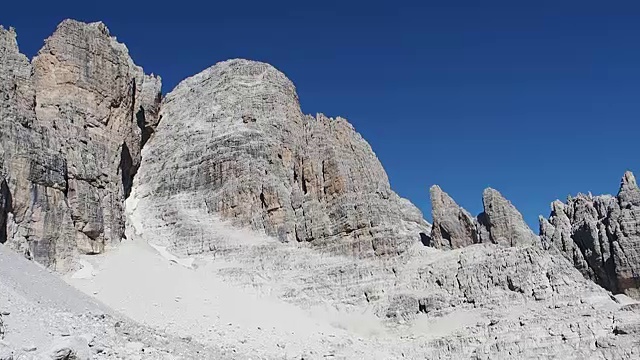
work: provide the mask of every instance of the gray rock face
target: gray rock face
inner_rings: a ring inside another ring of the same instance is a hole
[[[310,312],[325,308],[341,317],[358,316],[322,330],[304,333],[301,348],[313,347],[313,358],[431,359],[554,358],[635,359],[640,355],[640,315],[637,302],[621,301],[582,276],[562,255],[537,248],[538,241],[513,205],[493,189],[484,190],[484,211],[475,219],[437,186],[432,188],[434,231],[412,204],[396,195],[372,149],[345,119],[302,115],[293,83],[270,65],[243,60],[225,61],[181,83],[164,101],[161,111],[158,104],[159,80],[133,64],[124,45],[115,42],[102,23],[86,24],[65,20],[32,63],[18,52],[14,31],[0,28],[0,217],[1,241],[52,268],[64,270],[73,252],[95,253],[121,238],[124,227],[123,202],[127,194],[127,235],[187,254],[210,252],[191,264],[206,268],[217,281],[266,294],[265,301],[286,301]],[[18,358],[37,354],[55,359],[86,358],[225,358],[216,350],[199,345],[199,340],[225,338],[234,349],[229,358],[250,357],[235,353],[237,347],[258,356],[282,353],[282,358],[308,358],[279,343],[290,335],[274,337],[259,327],[258,346],[248,345],[225,330],[195,338],[190,335],[180,340],[122,318],[88,297],[81,296],[60,279],[0,246],[0,306],[12,310],[5,318],[10,340],[20,342]],[[633,295],[636,287],[640,192],[631,173],[627,173],[617,198],[580,196],[566,204],[555,202],[551,220],[543,220],[543,245],[561,250],[585,275]],[[380,326],[382,336],[361,332],[360,319]],[[418,245],[420,234],[430,232],[435,245],[450,252]],[[282,240],[260,236],[232,225],[248,226]],[[209,302],[207,297],[191,296],[190,300]],[[40,342],[27,342],[26,335],[39,337]],[[0,358],[6,353],[0,341]]]
[[[620,190],[616,197],[608,195],[596,196],[580,194],[574,198],[569,198],[566,203],[555,201],[551,204],[552,210],[550,219],[540,218],[540,234],[544,247],[559,250],[586,277],[615,293],[624,293],[635,298],[640,298],[640,192],[632,172],[626,172],[622,179]]]
[[[493,243],[508,246],[524,246],[537,245],[539,242],[538,238],[531,230],[526,223],[518,210],[496,190],[488,188],[483,191],[483,199],[484,213],[479,216],[480,224],[488,230],[489,240]],[[487,239],[482,239],[483,242],[487,242]]]
[[[536,247],[506,247],[493,244],[482,244],[446,251],[418,245],[396,257],[373,257],[365,259],[322,253],[306,242],[280,243],[233,227],[207,211],[205,205],[183,195],[170,202],[159,203],[151,197],[137,199],[132,215],[136,233],[154,243],[175,239],[198,241],[210,251],[205,258],[214,262],[215,276],[245,289],[262,289],[264,296],[274,296],[303,309],[331,308],[344,310],[344,314],[375,314],[377,320],[368,319],[366,324],[387,324],[384,337],[363,335],[362,330],[326,338],[315,334],[304,348],[332,349],[306,358],[320,359],[325,352],[337,358],[391,359],[537,359],[541,358],[606,359],[634,359],[640,352],[638,343],[640,314],[615,302],[605,290],[585,278],[562,256]],[[285,358],[285,351],[274,353],[265,351],[261,356],[269,358]],[[286,354],[298,355],[287,342]],[[223,337],[211,342],[218,344],[229,341]],[[262,347],[248,345],[252,351]]]
[[[14,351],[9,347],[4,344],[0,343],[0,360],[14,360]]]
[[[482,313],[484,320],[451,334],[447,338],[433,341],[421,346],[423,353],[416,352],[412,358],[532,359],[543,358],[605,359],[631,359],[638,355],[640,348],[637,344],[638,332],[635,328],[640,322],[640,317],[637,312],[613,303],[607,292],[580,276],[565,259],[536,247],[504,247],[488,244],[482,244],[424,258],[416,258],[411,262],[421,262],[415,267],[410,265],[406,271],[400,272],[399,278],[410,282],[397,285],[406,288],[423,290],[414,294],[413,318],[428,316],[433,323],[444,318],[451,324],[455,323],[455,314],[463,311],[465,318],[473,318],[474,314]],[[624,336],[620,336],[621,329],[631,329]]]
[[[435,247],[451,249],[463,247],[479,242],[479,237],[477,231],[477,220],[461,207],[446,193],[437,185],[433,185],[430,189],[430,193],[432,208],[432,213],[433,223],[431,237]]]
[[[6,178],[11,207],[8,212],[6,242],[12,247],[46,266],[62,270],[70,266],[66,260],[76,250],[85,253],[98,253],[104,250],[105,245],[118,242],[124,233],[123,203],[140,162],[140,151],[144,141],[149,137],[158,120],[160,78],[145,75],[141,68],[133,63],[125,46],[117,42],[102,23],[88,24],[67,20],[61,23],[31,64],[18,50],[13,30],[0,29],[0,138],[2,161],[2,175]]]
[[[507,246],[530,246],[539,244],[539,238],[529,229],[522,216],[515,207],[496,190],[488,188],[483,191],[483,203],[484,211],[474,218],[464,209],[457,205],[450,196],[443,191],[435,184],[431,189],[431,196],[433,223],[431,238],[434,246],[438,248],[451,249],[463,247],[477,243],[492,243]]]
[[[268,64],[243,60],[230,60],[218,64],[182,82],[164,100],[161,111],[162,121],[155,136],[144,150],[144,158],[138,178],[142,197],[153,196],[158,202],[173,201],[179,196],[190,196],[193,202],[205,202],[209,210],[238,225],[246,225],[286,241],[310,242],[332,252],[361,256],[378,255],[402,252],[408,245],[420,240],[419,234],[430,231],[428,225],[417,208],[394,193],[390,188],[386,173],[370,147],[345,119],[332,119],[319,114],[315,117],[302,114],[294,85],[280,72]],[[196,247],[184,251],[202,252],[202,244],[192,244]],[[172,244],[175,248],[188,245]]]

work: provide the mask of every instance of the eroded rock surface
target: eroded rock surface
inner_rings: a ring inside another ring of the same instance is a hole
[[[633,296],[640,193],[631,173],[625,175],[618,197],[585,198],[564,204],[555,202],[552,220],[544,222],[544,246],[561,248],[564,256],[538,248],[537,240],[513,205],[494,189],[484,191],[484,212],[474,219],[437,186],[432,189],[434,231],[417,209],[392,191],[385,172],[369,146],[345,119],[302,115],[293,83],[270,65],[244,60],[228,60],[184,81],[158,106],[159,79],[145,75],[101,23],[87,24],[65,20],[31,64],[18,50],[13,30],[0,29],[0,220],[8,229],[0,241],[52,268],[65,269],[73,252],[96,253],[122,237],[124,229],[123,200],[131,192],[127,205],[128,238],[154,244],[150,264],[169,262],[168,269],[191,266],[174,279],[195,285],[221,281],[232,289],[252,289],[252,304],[288,302],[305,312],[319,312],[328,327],[298,328],[304,336],[279,325],[268,329],[252,321],[243,329],[196,311],[197,319],[177,316],[183,328],[201,332],[178,338],[136,323],[75,292],[50,273],[0,247],[0,308],[12,310],[4,320],[10,342],[17,345],[9,354],[96,358],[296,358],[439,359],[548,358],[637,359],[640,355],[640,318],[639,303],[611,295],[580,274],[565,257],[590,278],[604,279]],[[218,301],[197,293],[168,299],[187,313],[196,302],[205,309]],[[166,303],[142,304],[145,311],[129,311],[143,321],[148,310],[161,312]],[[176,254],[203,254],[193,259],[179,259],[158,245],[169,245]],[[435,246],[444,250],[421,246],[420,234],[430,233]],[[140,257],[118,264],[138,270]],[[136,306],[127,293],[117,308]],[[116,295],[122,295],[121,276],[116,276]],[[277,238],[258,236],[246,226]],[[97,275],[87,266],[87,282]],[[199,342],[225,346],[213,350]],[[91,290],[93,297],[109,296]],[[170,320],[165,330],[175,331]],[[0,354],[7,353],[3,341]]]
[[[252,289],[267,297],[276,297],[306,310],[332,309],[320,316],[333,322],[337,330],[315,334],[302,340],[296,336],[279,338],[282,348],[261,347],[259,333],[266,337],[268,332],[263,330],[238,347],[257,357],[321,359],[327,357],[381,359],[440,359],[463,358],[488,359],[534,359],[547,357],[583,359],[632,359],[639,355],[640,315],[633,306],[613,300],[606,291],[584,277],[562,256],[533,246],[508,247],[484,243],[453,250],[440,250],[418,244],[397,257],[374,257],[363,259],[320,252],[310,243],[300,242],[283,243],[232,227],[207,210],[205,205],[194,203],[188,196],[182,195],[173,202],[156,203],[151,197],[134,199],[131,209],[132,232],[152,243],[161,243],[174,238],[197,240],[209,251],[195,257],[199,269],[212,269],[214,276],[243,289]],[[223,334],[213,334],[204,329],[195,337],[217,344],[234,343]],[[243,334],[254,334],[254,328],[239,331]]]
[[[464,209],[457,204],[450,196],[441,190],[439,186],[435,185],[430,189],[431,197],[433,224],[431,235],[431,240],[434,247],[446,249],[454,249],[478,243],[491,243],[506,246],[525,246],[539,245],[539,239],[530,229],[517,209],[495,189],[488,188],[483,191],[483,212],[474,218]]]
[[[477,231],[477,220],[463,208],[458,205],[454,200],[437,185],[433,185],[430,189],[430,193],[432,208],[432,216],[433,220],[431,238],[435,247],[451,249],[463,247],[479,242],[479,237]]]
[[[545,247],[559,250],[586,277],[615,293],[624,293],[636,298],[640,298],[640,191],[632,173],[628,172],[623,175],[619,192],[617,196],[604,195],[596,196],[581,194],[569,198],[566,203],[555,201],[551,204],[552,210],[550,219],[540,218],[540,235]]]
[[[539,242],[538,238],[527,225],[519,211],[505,198],[496,190],[491,188],[486,188],[483,193],[483,199],[484,213],[478,216],[479,222],[488,232],[490,242],[507,246],[524,246],[537,245]],[[487,242],[487,239],[482,239],[483,242]]]
[[[184,81],[164,99],[161,112],[162,120],[154,137],[145,148],[143,162],[137,179],[142,197],[151,196],[159,203],[170,201],[178,195],[189,194],[194,202],[205,202],[209,210],[239,225],[247,225],[285,241],[310,242],[331,252],[363,256],[399,253],[420,239],[420,233],[428,233],[430,227],[417,208],[391,191],[386,173],[370,147],[346,120],[340,118],[332,119],[319,114],[315,117],[302,114],[294,85],[280,72],[268,64],[244,60],[230,60],[218,64]],[[189,238],[177,240],[172,246],[183,252],[199,252],[204,250],[200,242],[190,242]]]
[[[14,30],[0,29],[0,153],[2,157],[1,173],[7,180],[8,195],[11,200],[8,213],[6,241],[11,247],[45,265],[62,271],[70,266],[68,259],[73,252],[101,253],[106,245],[119,242],[124,233],[123,201],[130,190],[132,178],[140,162],[140,149],[158,122],[160,78],[145,75],[142,69],[133,63],[125,46],[117,42],[102,23],[87,24],[66,19],[58,27],[32,62],[19,53]]]

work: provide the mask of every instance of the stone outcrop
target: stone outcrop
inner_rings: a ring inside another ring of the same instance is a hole
[[[123,237],[126,200],[127,237],[152,243],[155,249],[140,247],[152,260],[150,269],[179,268],[185,276],[162,277],[162,281],[191,283],[190,289],[215,279],[215,290],[246,290],[233,295],[235,310],[269,301],[276,316],[296,316],[294,307],[329,318],[325,326],[275,333],[263,326],[262,319],[234,324],[196,311],[196,322],[183,316],[184,327],[169,325],[166,332],[203,331],[175,339],[112,313],[93,298],[109,299],[104,287],[89,297],[81,296],[56,276],[0,246],[0,307],[12,310],[5,320],[11,340],[21,342],[14,352],[21,358],[25,351],[51,358],[228,358],[303,358],[431,359],[558,358],[636,359],[640,353],[640,305],[623,295],[615,297],[583,276],[563,257],[567,257],[588,277],[631,295],[637,290],[636,274],[640,193],[632,174],[626,173],[618,196],[581,196],[566,203],[554,202],[552,219],[543,221],[542,245],[562,252],[544,251],[516,208],[496,190],[486,189],[483,195],[484,212],[474,218],[436,185],[431,190],[434,223],[433,230],[415,207],[392,191],[385,172],[370,146],[345,119],[302,115],[294,85],[271,65],[244,60],[228,60],[184,81],[159,106],[159,78],[145,75],[101,23],[86,24],[65,20],[32,62],[19,53],[13,30],[0,29],[0,208],[1,242],[50,267],[64,270],[73,252],[96,253]],[[213,307],[212,298],[197,292],[174,298],[181,311],[194,305]],[[105,273],[127,266],[140,270],[140,255],[130,260],[96,268]],[[22,333],[53,341],[50,347],[29,344]],[[161,293],[152,304],[163,317],[168,302]],[[161,246],[180,254],[210,253],[195,259],[179,259]],[[427,232],[435,248],[413,245]],[[116,276],[116,291],[122,293],[122,276]],[[140,321],[149,321],[148,313],[136,310]],[[200,346],[201,340],[216,345],[216,350]],[[268,237],[235,226],[247,227],[266,233]],[[88,261],[83,277],[94,267]],[[6,351],[0,341],[0,359]],[[127,291],[126,306],[133,304]]]
[[[433,224],[430,241],[434,247],[446,249],[455,249],[478,243],[491,243],[506,246],[525,246],[539,245],[539,239],[527,225],[522,216],[515,207],[496,190],[488,188],[483,191],[483,212],[474,218],[464,209],[455,203],[453,199],[436,185],[430,189],[431,197]]]
[[[327,338],[315,334],[305,338],[304,348],[313,349],[319,344],[336,358],[357,358],[356,354],[368,359],[527,359],[550,358],[603,359],[634,359],[640,350],[637,340],[640,335],[640,313],[616,301],[603,289],[585,278],[562,256],[536,247],[505,247],[487,242],[452,250],[441,250],[417,245],[399,256],[360,258],[332,255],[317,251],[311,243],[300,242],[281,243],[232,226],[207,210],[205,205],[183,195],[178,196],[171,202],[159,202],[152,197],[136,198],[134,192],[131,220],[139,237],[156,244],[181,238],[183,242],[199,243],[208,254],[202,257],[213,261],[216,277],[245,289],[258,289],[268,298],[276,297],[303,309],[340,309],[341,323],[337,316],[329,316],[347,329],[355,314],[358,323],[366,322],[366,330],[381,328],[386,337],[369,336],[361,329]],[[298,358],[292,336],[291,345],[283,338],[286,349],[262,355],[269,358],[284,358],[286,353]],[[248,342],[237,349],[262,349],[259,344]],[[212,341],[216,344],[238,342],[222,336]]]
[[[540,234],[543,245],[547,248],[556,249],[569,259],[582,274],[607,289],[615,293],[624,293],[636,298],[640,298],[640,191],[632,173],[627,171],[623,177],[617,197],[606,195],[596,196],[581,194],[569,198],[566,203],[557,200],[551,204],[552,211],[548,220],[540,216]]]
[[[145,75],[142,69],[133,63],[125,46],[117,42],[102,23],[87,24],[66,19],[58,27],[32,62],[18,51],[15,31],[0,29],[0,136],[1,174],[6,180],[10,208],[5,207],[7,232],[2,241],[46,266],[61,270],[71,266],[66,260],[73,252],[101,253],[105,246],[120,241],[124,233],[124,199],[130,190],[132,179],[140,163],[140,150],[158,122],[160,78]]]
[[[518,210],[496,190],[488,188],[483,191],[483,200],[484,212],[478,216],[479,224],[487,230],[484,234],[488,232],[488,239],[492,243],[508,246],[525,246],[538,245],[539,241],[537,236],[531,230],[526,223]],[[484,235],[483,242],[488,242],[485,235]]]
[[[433,185],[430,189],[433,222],[432,227],[431,238],[436,248],[446,248],[451,249],[464,247],[479,242],[479,237],[477,231],[477,220],[471,214],[461,207],[446,193],[437,185]]]
[[[142,166],[137,177],[141,197],[153,197],[158,203],[175,201],[180,196],[189,196],[195,204],[204,201],[210,212],[218,214],[238,225],[246,225],[288,242],[309,242],[328,251],[359,256],[397,254],[418,241],[421,233],[428,233],[430,228],[418,209],[391,190],[386,173],[369,145],[345,119],[303,115],[294,85],[280,72],[268,64],[244,60],[230,60],[218,64],[182,82],[163,101],[161,115],[163,120],[157,129],[156,136],[145,146]],[[186,251],[201,251],[201,244],[192,244],[199,248]],[[174,249],[187,244],[171,244]]]

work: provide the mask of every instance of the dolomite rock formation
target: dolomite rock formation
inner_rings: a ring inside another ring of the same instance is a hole
[[[522,246],[537,245],[539,241],[538,237],[533,233],[526,223],[518,210],[496,190],[488,188],[483,191],[483,199],[484,213],[478,216],[479,224],[488,230],[489,240],[493,243],[508,246]],[[487,242],[486,238],[481,241]]]
[[[147,144],[129,203],[130,238],[138,237],[181,254],[203,254],[200,259],[214,259],[216,275],[243,288],[256,289],[305,309],[332,308],[351,314],[375,314],[374,323],[389,324],[391,328],[409,327],[405,332],[392,332],[384,342],[367,337],[356,340],[348,332],[332,338],[313,337],[331,357],[384,359],[513,358],[632,358],[640,352],[637,343],[640,318],[635,311],[614,301],[607,292],[580,275],[563,257],[533,246],[536,238],[512,205],[494,190],[486,190],[481,221],[472,219],[438,188],[431,190],[442,216],[434,216],[434,232],[441,234],[440,244],[444,244],[445,232],[462,241],[475,230],[480,244],[447,251],[421,246],[413,239],[414,246],[397,256],[357,258],[344,250],[326,254],[316,246],[331,244],[334,251],[341,240],[354,245],[354,238],[300,238],[301,223],[295,223],[291,234],[287,232],[290,193],[302,192],[303,214],[313,226],[325,216],[307,204],[326,205],[318,200],[339,188],[364,187],[350,183],[326,184],[326,178],[336,178],[324,165],[323,177],[309,171],[301,173],[293,160],[293,169],[282,166],[296,155],[278,157],[284,142],[290,149],[298,146],[291,128],[305,129],[305,123],[287,123],[282,119],[304,119],[297,115],[286,117],[277,114],[300,114],[296,102],[276,95],[289,87],[270,66],[236,59],[218,65],[185,81],[165,99],[161,113],[163,118],[154,138]],[[313,158],[329,151],[321,144],[333,144],[331,137],[345,123],[328,121],[329,131],[306,137],[306,143],[313,143]],[[225,221],[241,227],[250,226],[289,241],[281,242],[258,239]],[[422,323],[436,330],[426,335],[417,330]],[[359,247],[360,255],[375,254],[374,247]],[[284,351],[271,349],[268,357],[283,358]],[[219,343],[227,339],[206,334],[210,342]],[[356,211],[342,215],[345,220],[358,216]],[[257,347],[249,342],[243,349],[254,352]],[[274,174],[290,174],[278,183]],[[342,170],[352,172],[361,171],[360,166]],[[326,140],[314,144],[312,138],[318,136]],[[274,213],[286,220],[275,223]],[[309,120],[308,127],[324,117]],[[349,161],[349,157],[342,155],[341,161]],[[436,325],[445,323],[447,331]],[[361,168],[375,170],[370,164]]]
[[[1,175],[6,178],[9,201],[7,220],[7,234],[0,240],[46,266],[61,270],[69,267],[68,257],[75,252],[100,253],[106,245],[119,242],[124,233],[123,204],[140,161],[140,150],[158,121],[160,78],[145,75],[142,69],[133,63],[125,46],[117,42],[102,23],[87,24],[71,20],[64,20],[31,63],[18,50],[15,31],[0,29],[0,135]]]
[[[435,247],[440,248],[454,249],[464,247],[479,242],[479,237],[477,231],[477,220],[463,208],[458,205],[454,200],[437,185],[433,185],[430,189],[433,222],[432,227],[431,238]]]
[[[455,201],[438,186],[434,185],[430,189],[432,209],[433,225],[431,235],[431,240],[434,247],[448,249],[460,248],[477,243],[491,243],[506,246],[530,246],[539,244],[539,238],[529,229],[522,216],[515,207],[496,190],[488,188],[483,191],[483,203],[484,211],[474,218],[464,209],[458,205]]]
[[[488,243],[451,250],[440,250],[418,244],[399,256],[361,258],[323,253],[307,242],[284,243],[231,226],[188,196],[181,195],[168,202],[149,197],[137,198],[136,188],[130,210],[132,240],[138,237],[158,245],[176,238],[186,242],[205,244],[208,253],[194,257],[202,262],[198,269],[212,269],[204,279],[216,278],[243,289],[254,289],[267,298],[276,297],[306,310],[333,309],[339,314],[322,316],[336,322],[336,332],[305,336],[302,340],[293,334],[277,339],[282,348],[260,346],[261,340],[270,339],[267,331],[250,328],[239,330],[248,340],[246,344],[202,329],[207,341],[216,344],[237,344],[238,351],[248,351],[251,357],[321,359],[325,358],[408,359],[528,359],[551,358],[595,359],[633,359],[640,354],[640,315],[635,302],[627,302],[612,298],[609,293],[584,277],[563,256],[535,247],[506,247]],[[379,332],[385,336],[368,336],[368,331]],[[302,353],[312,349],[315,354]],[[218,324],[224,329],[226,322]]]
[[[0,29],[0,224],[4,230],[0,241],[52,268],[65,269],[73,252],[96,253],[122,237],[124,229],[123,201],[127,195],[127,237],[164,246],[179,254],[204,254],[191,259],[170,258],[170,269],[192,264],[184,283],[222,279],[230,289],[253,289],[271,302],[286,301],[308,312],[329,309],[337,324],[321,331],[287,332],[283,337],[270,337],[270,328],[235,328],[199,314],[186,328],[200,333],[178,338],[136,324],[93,301],[102,291],[85,298],[46,271],[0,247],[0,308],[12,311],[3,319],[17,355],[29,336],[39,337],[38,354],[54,357],[131,358],[299,358],[434,359],[555,358],[634,359],[640,357],[640,306],[621,295],[615,297],[583,276],[565,258],[587,253],[580,265],[625,286],[634,279],[640,193],[631,173],[625,175],[619,196],[555,205],[559,213],[545,224],[544,246],[572,249],[571,256],[542,249],[514,206],[493,188],[483,193],[484,212],[474,218],[438,187],[431,188],[434,216],[433,230],[414,206],[391,191],[385,171],[370,147],[345,119],[302,115],[293,83],[270,65],[244,60],[228,60],[182,82],[159,106],[159,80],[133,64],[124,45],[117,43],[101,23],[87,24],[65,20],[32,62],[18,52],[14,31]],[[606,234],[607,245],[583,249],[584,224],[594,222],[598,236]],[[196,303],[207,308],[213,300],[199,294],[184,294],[184,312]],[[420,234],[430,233],[436,249],[419,244]],[[168,262],[148,248],[153,264]],[[116,262],[120,266],[141,267],[137,261]],[[594,248],[611,252],[593,260]],[[280,239],[262,236],[237,226],[251,228]],[[166,301],[152,304],[160,314]],[[200,345],[199,341],[217,345],[215,350]],[[244,340],[229,334],[250,334]],[[140,306],[127,299],[123,306]],[[248,304],[260,304],[260,295]],[[147,312],[134,311],[144,320]],[[384,336],[369,336],[374,329]]]
[[[619,194],[615,197],[608,195],[595,196],[580,194],[574,198],[570,197],[565,204],[557,200],[551,204],[552,211],[548,220],[540,216],[540,236],[545,247],[559,250],[586,277],[615,293],[624,293],[636,298],[640,298],[640,190],[632,173],[627,171],[622,178]]]
[[[430,227],[417,208],[391,191],[386,173],[370,147],[346,120],[341,118],[332,119],[319,114],[315,117],[302,114],[294,85],[280,72],[268,64],[244,60],[230,60],[218,64],[180,83],[163,101],[161,113],[162,119],[155,136],[145,147],[142,166],[137,178],[142,197],[151,196],[159,202],[174,201],[179,196],[186,195],[194,202],[204,202],[209,210],[238,225],[246,225],[288,242],[309,242],[328,251],[359,256],[397,254],[420,239],[420,233],[428,233]],[[171,248],[189,253],[205,251],[208,244],[189,243],[176,239]]]

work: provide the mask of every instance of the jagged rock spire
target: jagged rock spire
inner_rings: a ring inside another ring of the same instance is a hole
[[[433,220],[431,237],[435,247],[453,249],[470,245],[479,241],[476,229],[476,221],[465,209],[461,207],[445,192],[437,185],[433,185],[430,189],[430,193],[432,208],[432,214]]]
[[[595,196],[579,194],[575,197],[569,197],[565,204],[557,200],[552,204],[552,213],[548,220],[540,218],[540,236],[544,246],[558,249],[586,277],[615,293],[623,293],[640,299],[640,191],[633,174],[628,170],[622,177],[618,196],[605,195]]]
[[[432,207],[433,225],[431,236],[434,247],[450,249],[462,247],[477,243],[492,243],[507,246],[524,246],[539,245],[539,239],[526,224],[522,216],[514,206],[496,190],[491,188],[484,189],[483,200],[484,211],[474,218],[438,186],[434,185],[430,190]]]
[[[626,171],[622,178],[621,183],[620,189],[618,194],[618,198],[620,202],[621,207],[625,208],[633,206],[640,206],[640,189],[637,184],[634,175],[631,171]]]
[[[118,243],[124,235],[124,201],[133,176],[140,162],[144,133],[157,124],[159,103],[160,78],[145,74],[142,68],[134,64],[125,45],[117,42],[102,23],[86,23],[65,19],[56,29],[31,63],[18,50],[15,31],[0,28],[0,153],[2,175],[6,175],[8,189],[12,197],[12,214],[7,227],[11,228],[6,242],[9,246],[48,267],[64,271],[71,266],[70,260],[75,252],[100,253],[109,243]]]
[[[483,224],[487,229],[489,233],[491,242],[507,246],[526,246],[535,245],[539,243],[537,236],[533,233],[524,220],[520,212],[501,193],[496,190],[491,188],[486,188],[483,193],[484,216],[480,217],[486,219],[486,224]]]

